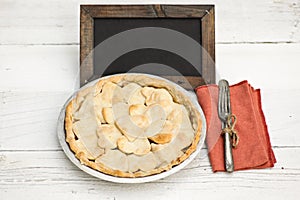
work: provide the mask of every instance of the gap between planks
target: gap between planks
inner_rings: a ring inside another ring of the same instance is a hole
[[[178,173],[156,182],[163,183],[177,183],[184,184],[194,183],[196,184],[211,183],[218,184],[220,180],[219,186],[224,187],[224,182],[228,181],[238,187],[242,185],[252,185],[252,181],[257,181],[257,187],[268,187],[267,183],[271,183],[281,187],[285,187],[284,182],[289,182],[293,187],[293,183],[300,181],[300,177],[299,156],[300,149],[275,149],[275,154],[277,158],[277,162],[273,168],[258,170],[248,170],[238,171],[232,174],[222,173],[212,173],[208,158],[209,157],[200,157],[199,155],[186,167]],[[71,163],[64,154],[63,152],[41,152],[25,154],[21,152],[0,153],[0,184],[0,189],[6,185],[31,184],[72,183],[76,183],[80,182],[88,184],[92,181],[99,180],[83,172]],[[198,186],[190,186],[194,188]],[[107,183],[103,182],[100,185]]]
[[[81,44],[77,43],[0,43],[0,46],[78,46]],[[237,44],[299,44],[300,42],[296,41],[259,41],[255,42],[247,41],[242,41],[238,42],[217,42],[214,44],[224,44],[228,45]]]

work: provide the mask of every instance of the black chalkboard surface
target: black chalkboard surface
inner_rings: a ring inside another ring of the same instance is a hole
[[[182,33],[190,37],[201,45],[201,26],[200,19],[194,18],[161,18],[157,19],[149,18],[96,18],[94,21],[94,71],[98,74],[108,75],[117,73],[132,72],[139,72],[155,74],[156,75],[171,76],[178,72],[185,76],[201,76],[201,64],[200,59],[195,67],[185,59],[178,55],[172,52],[160,49],[150,48],[144,48],[131,51],[120,56],[107,66],[101,66],[104,54],[103,56],[101,49],[99,53],[95,47],[112,36],[125,31],[137,28],[148,27],[157,27],[169,29]],[[175,69],[176,70],[163,70],[161,65],[148,65],[147,67],[134,69],[134,67],[148,63],[159,63]],[[200,57],[201,57],[201,48],[198,52],[192,52]],[[145,36],[145,40],[150,39]],[[100,67],[105,67],[104,71]],[[178,48],[184,48],[179,46]]]

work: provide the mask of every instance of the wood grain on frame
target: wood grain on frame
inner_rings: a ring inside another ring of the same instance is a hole
[[[205,51],[202,54],[202,77],[186,77],[192,86],[193,87],[200,85],[211,83],[215,83],[215,40],[214,7],[213,5],[81,5],[80,8],[80,81],[81,86],[90,81],[101,76],[94,73],[93,66],[93,57],[92,53],[94,37],[94,18],[197,18],[201,19],[202,35],[201,42]],[[182,81],[176,81],[176,77],[167,77],[180,85]]]

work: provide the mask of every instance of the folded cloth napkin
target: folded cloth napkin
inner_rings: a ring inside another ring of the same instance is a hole
[[[261,97],[259,89],[255,90],[253,88],[246,80],[235,85],[230,86],[230,98],[232,112],[236,117],[237,120],[235,129],[238,133],[240,139],[237,147],[232,149],[234,164],[234,170],[257,169],[273,167],[276,160],[271,146],[267,127],[261,105]],[[206,141],[208,148],[210,161],[214,172],[221,171],[225,171],[224,160],[224,143],[223,138],[221,135],[221,122],[218,116],[218,85],[206,85],[197,87],[195,90],[200,104],[206,117],[208,130],[207,131],[207,136]]]

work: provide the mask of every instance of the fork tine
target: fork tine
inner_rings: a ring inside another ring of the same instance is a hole
[[[222,104],[223,110],[223,114],[225,114],[226,110],[226,104],[225,103],[226,99],[224,98],[226,98],[225,93],[225,88],[226,87],[222,86],[223,90],[223,99]]]
[[[226,97],[227,95],[227,102],[228,100],[227,107],[229,115],[231,114],[231,108],[230,97],[230,93],[228,90]],[[229,86],[228,89],[229,91]]]
[[[222,112],[222,97],[223,99],[222,92],[222,87],[223,86],[219,85],[219,89],[218,102],[218,112],[220,119],[222,116],[221,117],[222,113],[221,115]]]
[[[224,111],[226,114],[226,118],[229,110],[228,109],[228,100],[227,93],[227,89],[224,85]]]
[[[224,88],[225,86],[225,103],[226,101],[225,105],[226,109],[226,114],[229,115],[231,114],[230,102],[229,89],[229,85],[228,81],[225,80],[224,83],[225,81],[224,85],[225,83]]]
[[[222,120],[223,119],[224,109],[224,87],[221,85],[219,88],[219,100],[218,102],[219,116]]]

